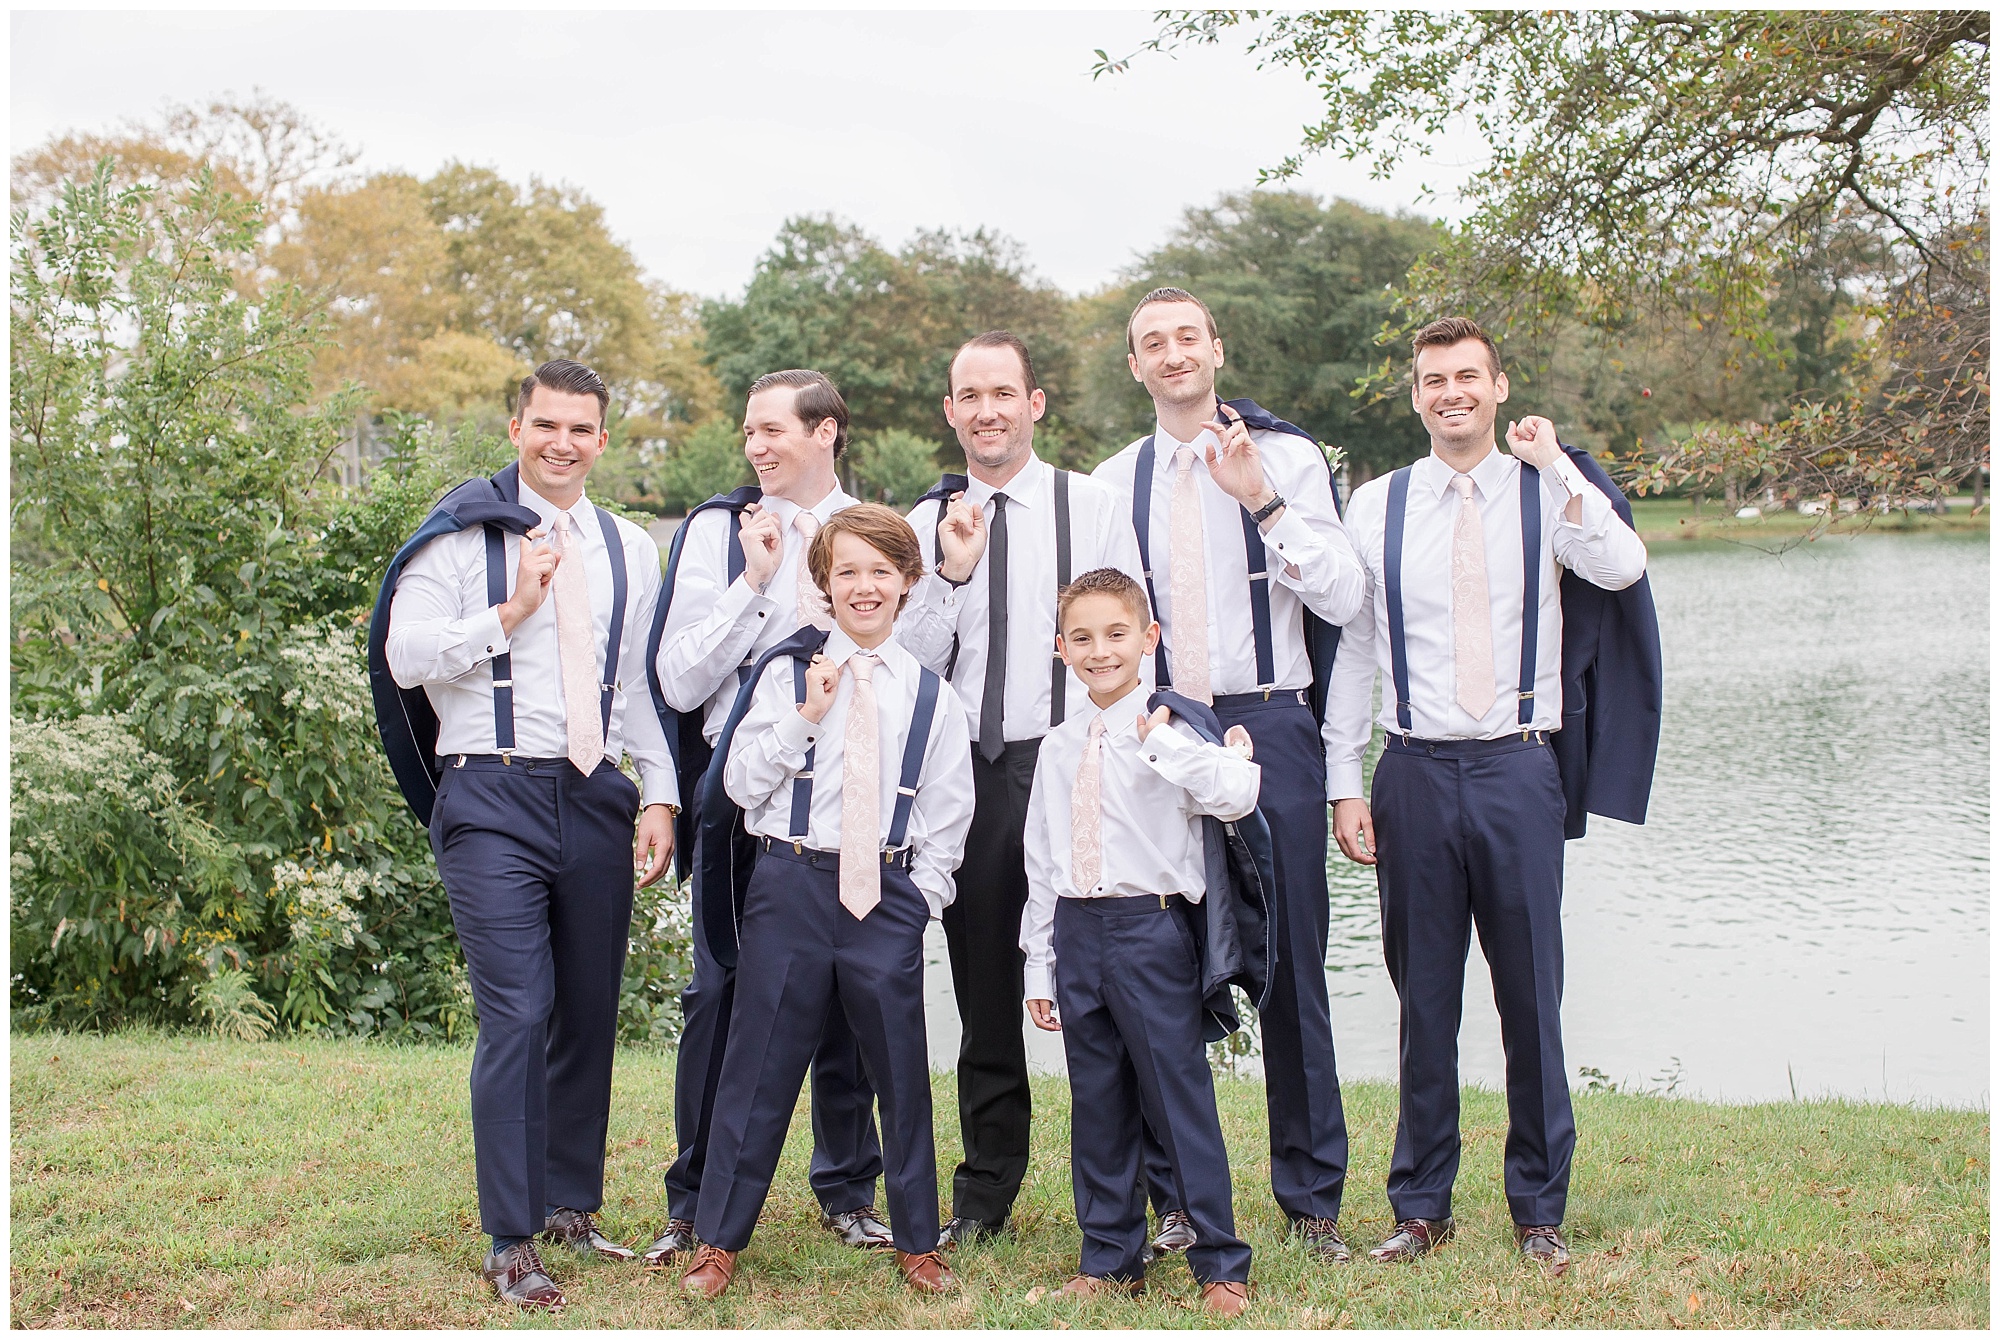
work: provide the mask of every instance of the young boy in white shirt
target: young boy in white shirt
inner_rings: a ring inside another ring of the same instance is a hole
[[[1209,1310],[1231,1318],[1245,1311],[1251,1249],[1235,1235],[1229,1170],[1203,1038],[1202,971],[1187,906],[1229,890],[1207,890],[1202,815],[1235,822],[1256,808],[1261,770],[1239,750],[1205,742],[1162,707],[1148,715],[1140,659],[1157,647],[1159,632],[1140,584],[1116,569],[1097,569],[1065,586],[1058,599],[1058,648],[1089,691],[1090,707],[1046,735],[1035,772],[1025,837],[1030,892],[1022,923],[1026,1005],[1037,1028],[1062,1032],[1072,1093],[1072,1178],[1082,1245],[1079,1273],[1063,1287],[1070,1294],[1136,1293],[1143,1289],[1147,1219],[1140,1173],[1142,1116],[1166,1147],[1179,1197],[1197,1232],[1187,1260]]]
[[[718,741],[714,767],[761,850],[747,889],[739,932],[737,980],[695,1221],[700,1247],[681,1284],[688,1293],[715,1299],[727,1289],[765,1201],[804,1078],[830,1011],[843,1010],[881,1102],[885,1188],[898,1264],[909,1286],[925,1294],[951,1291],[958,1282],[936,1251],[939,1228],[928,1053],[923,1006],[923,935],[950,900],[974,806],[968,727],[957,697],[892,638],[895,617],[924,568],[917,538],[901,515],[878,504],[856,504],[829,517],[807,551],[812,581],[829,597],[835,626],[828,634],[808,627],[767,652],[747,682]]]

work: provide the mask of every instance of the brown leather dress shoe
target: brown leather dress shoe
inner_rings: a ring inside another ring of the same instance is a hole
[[[518,1306],[557,1309],[566,1306],[566,1298],[549,1276],[532,1240],[526,1239],[500,1251],[488,1253],[482,1267],[482,1276],[493,1284],[501,1298]]]
[[[1413,1218],[1398,1222],[1396,1230],[1381,1244],[1369,1252],[1370,1257],[1378,1263],[1390,1263],[1410,1261],[1426,1255],[1453,1236],[1455,1224],[1454,1219],[1432,1220]]]
[[[677,1257],[694,1253],[698,1245],[693,1223],[687,1220],[670,1218],[665,1228],[643,1254],[643,1260],[647,1266],[664,1266]]]
[[[1516,1225],[1514,1231],[1522,1258],[1541,1266],[1550,1277],[1559,1277],[1567,1271],[1570,1258],[1569,1250],[1558,1225],[1536,1226]]]
[[[937,1251],[918,1254],[905,1253],[899,1250],[895,1253],[897,1263],[910,1287],[920,1293],[941,1294],[957,1291],[960,1282]]]
[[[1206,1309],[1223,1317],[1232,1319],[1241,1315],[1249,1307],[1249,1292],[1247,1283],[1229,1281],[1214,1281],[1202,1286],[1202,1300]]]
[[[1135,1297],[1144,1292],[1144,1280],[1123,1281],[1080,1274],[1065,1283],[1058,1292],[1062,1295],[1085,1298],[1110,1297]]]
[[[869,1205],[837,1214],[822,1213],[820,1219],[821,1227],[839,1235],[845,1245],[860,1250],[889,1250],[893,1248],[893,1237],[889,1228],[878,1216],[873,1206]]]
[[[680,1287],[686,1293],[709,1300],[720,1297],[728,1288],[735,1272],[737,1253],[702,1244],[697,1251],[692,1264],[681,1280]]]
[[[608,1238],[600,1232],[593,1214],[559,1207],[546,1221],[543,1236],[554,1242],[561,1243],[582,1254],[593,1254],[616,1260],[631,1260],[637,1255],[633,1250]]]
[[[1351,1260],[1351,1250],[1340,1233],[1335,1220],[1323,1218],[1307,1217],[1294,1221],[1293,1231],[1317,1256],[1345,1265]]]

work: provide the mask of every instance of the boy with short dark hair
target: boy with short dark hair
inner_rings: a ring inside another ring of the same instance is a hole
[[[1237,821],[1255,809],[1261,777],[1243,742],[1231,747],[1206,742],[1162,706],[1148,715],[1139,667],[1160,637],[1142,588],[1124,572],[1098,568],[1065,587],[1058,601],[1059,650],[1087,688],[1091,705],[1047,734],[1038,760],[1025,838],[1031,892],[1022,923],[1026,1004],[1037,1027],[1063,1034],[1072,1094],[1072,1177],[1082,1244],[1080,1271],[1063,1289],[1076,1296],[1138,1291],[1143,1287],[1147,1220],[1140,1174],[1142,1116],[1166,1148],[1179,1203],[1193,1221],[1196,1237],[1187,1260],[1209,1310],[1234,1318],[1246,1309],[1250,1249],[1234,1232],[1230,1176],[1203,1039],[1202,967],[1186,907],[1229,890],[1208,890],[1201,816]]]

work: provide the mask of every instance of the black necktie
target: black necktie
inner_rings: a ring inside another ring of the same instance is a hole
[[[1007,593],[1008,546],[1005,508],[1007,495],[997,492],[993,496],[993,510],[987,554],[988,566],[988,633],[979,740],[979,750],[988,763],[996,762],[1004,747],[1003,726],[1008,614]]]

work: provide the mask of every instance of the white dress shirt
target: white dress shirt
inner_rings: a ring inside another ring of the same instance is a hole
[[[853,676],[843,670],[833,702],[821,722],[812,724],[798,709],[792,657],[780,656],[769,664],[732,739],[724,775],[725,791],[743,810],[747,833],[790,841],[793,779],[804,766],[807,749],[814,749],[813,786],[805,846],[836,853],[841,847],[842,790],[845,723],[853,692]],[[940,691],[904,842],[913,848],[909,873],[937,919],[956,894],[952,876],[962,858],[974,807],[970,744],[963,711],[951,692]],[[874,650],[881,662],[873,674],[880,739],[880,843],[886,846],[894,816],[904,751],[919,688],[919,663],[892,637]],[[824,655],[842,666],[858,648],[838,626],[829,635]]]
[[[1205,894],[1206,867],[1201,817],[1207,815],[1232,823],[1256,808],[1261,780],[1260,766],[1224,747],[1207,743],[1177,719],[1139,739],[1136,718],[1145,714],[1149,688],[1143,680],[1101,713],[1092,702],[1046,735],[1038,757],[1024,835],[1029,894],[1022,918],[1020,944],[1025,954],[1024,999],[1055,999],[1052,930],[1057,898],[1179,895],[1198,903]],[[1102,715],[1105,725],[1100,744],[1100,815],[1101,881],[1094,889],[1078,890],[1072,879],[1072,791],[1092,720]]]
[[[717,507],[692,518],[682,549],[674,593],[656,661],[666,701],[679,712],[704,711],[704,734],[713,745],[739,690],[737,671],[797,629],[797,584],[811,581],[805,561],[807,547],[794,523],[801,508],[787,499],[765,497],[759,506],[779,516],[785,526],[780,563],[760,595],[744,577],[728,580],[727,545],[729,529],[739,524],[736,513]],[[821,523],[857,501],[837,487],[810,510]]]
[[[550,596],[508,636],[487,593],[486,544],[482,526],[474,526],[433,540],[412,557],[400,575],[392,601],[386,655],[393,679],[403,688],[423,686],[439,718],[438,755],[496,753],[492,657],[510,653],[516,752],[529,757],[564,757],[568,751],[567,719],[561,684],[555,600]],[[680,803],[677,781],[657,715],[644,697],[646,640],[661,579],[658,545],[643,529],[617,518],[629,586],[605,755],[614,761],[629,752],[641,775],[643,805]],[[589,585],[596,661],[589,671],[592,684],[600,681],[614,596],[610,561],[597,512],[586,495],[567,511],[571,543],[579,549]],[[522,483],[519,500],[549,527],[560,510]],[[506,576],[510,595],[516,583],[522,537],[506,535]],[[638,710],[629,710],[635,689],[641,697]]]
[[[1267,483],[1287,500],[1283,513],[1263,536],[1269,566],[1274,688],[1306,688],[1313,678],[1303,631],[1302,606],[1333,625],[1350,620],[1362,600],[1363,576],[1333,499],[1326,461],[1315,446],[1290,433],[1250,429],[1261,456]],[[1212,692],[1219,696],[1260,690],[1241,506],[1211,479],[1205,452],[1217,443],[1214,434],[1205,428],[1191,444],[1202,511]],[[1156,610],[1166,648],[1175,646],[1169,555],[1175,453],[1182,444],[1157,425],[1149,527]],[[1140,441],[1128,446],[1098,466],[1093,475],[1116,487],[1129,515]]]
[[[998,489],[973,477],[965,499],[983,511],[989,540],[967,583],[956,588],[935,573],[939,502],[922,502],[909,514],[929,568],[897,622],[896,638],[931,669],[944,673],[955,633],[960,647],[951,680],[965,709],[973,740],[979,735],[988,649],[991,536],[994,492],[1006,493],[1008,618],[1003,740],[1012,741],[1038,739],[1048,731],[1051,713],[1051,677],[1056,631],[1055,468],[1031,454],[1018,472]],[[1069,486],[1072,579],[1096,568],[1118,568],[1144,584],[1127,501],[1106,485],[1088,476],[1072,475]],[[1073,672],[1066,672],[1066,715],[1088,706],[1087,691]]]
[[[1518,720],[1524,586],[1519,460],[1495,448],[1470,473],[1482,523],[1489,596],[1495,701],[1483,719],[1475,719],[1458,703],[1451,598],[1451,562],[1455,516],[1461,501],[1449,484],[1454,470],[1434,454],[1414,462],[1407,496],[1401,582],[1412,735],[1423,739],[1498,739],[1524,729]],[[1528,729],[1557,730],[1562,723],[1560,564],[1603,589],[1620,590],[1638,581],[1646,569],[1646,548],[1603,493],[1565,456],[1541,475],[1541,540],[1534,706]],[[1385,521],[1390,476],[1383,475],[1358,488],[1348,506],[1347,524],[1367,572],[1368,600],[1344,629],[1333,669],[1325,727],[1330,800],[1362,797],[1362,757],[1373,735],[1368,711],[1378,670],[1385,688],[1379,720],[1385,729],[1401,735],[1394,696],[1383,572]],[[1581,521],[1572,524],[1565,513],[1572,496],[1581,498]]]

